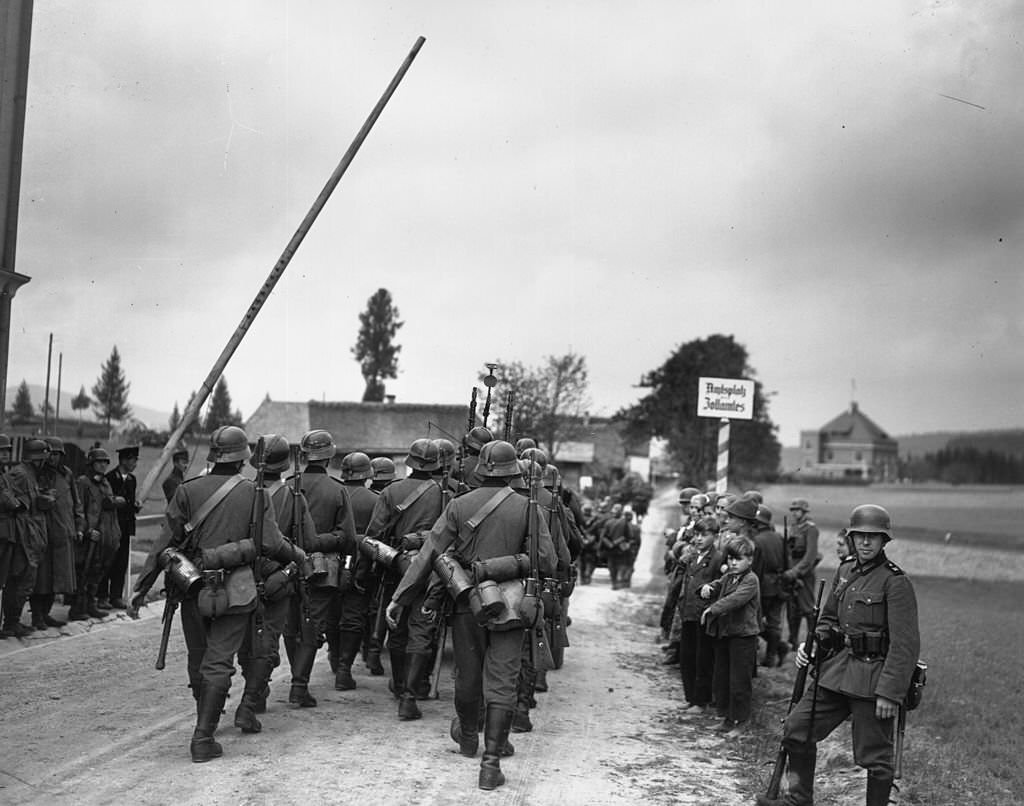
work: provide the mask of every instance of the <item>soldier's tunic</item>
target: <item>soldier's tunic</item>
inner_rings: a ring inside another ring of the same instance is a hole
[[[409,552],[420,551],[424,540],[441,513],[443,495],[439,485],[424,471],[413,471],[407,478],[393,482],[379,494],[366,533],[368,537],[384,540],[395,548]],[[419,589],[413,606],[405,607],[395,629],[389,631],[387,643],[391,653],[417,654],[429,654],[435,637],[435,626],[433,620],[421,611],[425,589]],[[397,570],[389,569],[383,580],[385,603],[400,580]],[[403,683],[396,680],[396,685]]]
[[[185,481],[184,474],[178,467],[172,467],[171,471],[161,484],[162,489],[166,502],[170,501],[179,485]]]
[[[52,497],[43,494],[39,480],[40,469],[30,461],[24,461],[10,468],[5,478],[3,495],[4,505],[10,517],[5,563],[6,573],[0,582],[3,586],[3,606],[5,627],[18,622],[25,601],[31,593],[34,585],[38,566],[46,550],[46,518],[45,509],[52,504]]]
[[[197,692],[201,684],[224,694],[228,691],[235,668],[234,659],[250,627],[250,619],[256,607],[256,589],[251,566],[243,565],[230,570],[225,587],[228,592],[227,610],[213,619],[204,616],[195,597],[186,597],[181,604],[182,625],[188,647],[190,684]],[[188,480],[178,487],[166,511],[166,519],[170,535],[170,544],[185,551],[193,561],[200,561],[203,549],[213,549],[250,538],[250,527],[257,491],[253,482],[240,477],[231,490],[190,534],[186,536],[185,527],[224,483],[236,477],[235,463],[215,465],[209,474]],[[268,497],[262,524],[263,555],[286,563],[294,559],[294,553],[277,528],[273,506]]]
[[[407,609],[421,595],[433,568],[433,561],[441,553],[450,550],[461,564],[468,569],[474,561],[529,552],[528,512],[530,503],[523,496],[507,493],[507,484],[486,478],[481,486],[454,499],[437,520],[419,553],[391,598]],[[451,626],[455,664],[455,708],[475,712],[480,702],[514,711],[516,704],[516,687],[522,656],[523,630],[492,631],[480,626],[469,608],[467,597],[463,596],[454,603]],[[536,518],[539,572],[548,577],[555,572],[555,554],[544,518]],[[507,497],[474,528],[467,523],[497,494]]]
[[[332,657],[337,657],[341,609],[340,590],[342,586],[344,565],[353,563],[356,549],[356,535],[351,505],[340,481],[327,473],[326,467],[309,463],[302,472],[301,485],[315,528],[315,533],[304,535],[305,544],[301,547],[308,553],[321,552],[325,557],[329,573],[322,579],[309,582],[309,605],[313,629],[312,634],[308,631],[302,639],[304,647],[301,661],[297,660],[292,670],[292,684],[307,686],[317,646],[307,646],[313,636],[325,635]],[[293,598],[292,615],[294,624],[298,624],[299,612],[297,599]],[[345,581],[350,582],[350,571]]]
[[[78,536],[85,532],[84,512],[75,478],[69,469],[62,465],[58,467],[46,467],[45,483],[52,491],[55,501],[52,509],[46,513],[47,535],[47,551],[38,570],[33,595],[67,594],[76,593],[78,586],[75,571],[75,548]]]
[[[879,720],[875,714],[876,696],[898,703],[904,703],[920,649],[916,597],[911,582],[899,567],[888,560],[882,550],[873,560],[863,565],[854,560],[844,562],[836,572],[831,592],[819,618],[817,632],[819,636],[838,633],[844,645],[833,654],[823,659],[817,686],[808,686],[803,698],[786,719],[784,743],[790,752],[814,756],[817,743],[827,736],[848,717],[852,716],[853,753],[856,763],[868,770],[869,776],[891,780],[893,775],[893,719]],[[793,803],[810,803],[810,794],[798,792]],[[814,713],[813,735],[807,736],[812,709]]]
[[[341,604],[340,632],[359,633],[361,639],[374,590],[371,562],[362,552],[356,551],[353,575],[353,583],[350,588],[342,593]],[[364,536],[371,520],[379,496],[366,487],[363,480],[343,483],[343,488],[349,498],[357,538]]]
[[[761,607],[764,623],[763,635],[767,645],[767,657],[769,664],[775,664],[782,635],[782,617],[785,601],[782,580],[782,575],[786,567],[786,548],[782,536],[766,525],[760,524],[752,536],[755,546],[751,569],[757,575],[760,585]]]
[[[79,475],[78,488],[84,514],[86,531],[83,541],[76,546],[76,571],[84,580],[86,590],[90,596],[96,596],[100,583],[109,571],[121,540],[121,536],[113,490],[105,476],[98,473]],[[95,543],[89,560],[89,541]],[[84,567],[88,559],[89,566]]]
[[[598,537],[596,530],[600,522],[596,514],[592,514],[589,518],[584,515],[580,521],[580,525],[583,536],[579,560],[580,568],[580,584],[590,584],[593,573],[597,566],[597,545]]]
[[[799,627],[799,618],[808,616],[813,612],[816,583],[815,569],[819,559],[819,531],[815,523],[808,518],[794,523],[789,527],[787,545],[788,567],[784,575],[793,585],[793,591],[787,605],[790,631],[790,638],[795,641]]]

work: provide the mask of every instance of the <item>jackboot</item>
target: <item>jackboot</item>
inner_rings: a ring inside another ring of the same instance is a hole
[[[790,751],[788,753],[788,771],[787,776],[788,792],[783,796],[776,798],[768,798],[764,795],[756,795],[756,806],[813,806],[813,783],[816,761],[816,752]]]
[[[243,733],[259,733],[262,728],[260,721],[256,718],[261,699],[261,694],[272,671],[272,661],[268,658],[249,658],[245,672],[245,685],[241,700],[234,715],[234,725],[241,729]],[[265,711],[265,698],[262,705]]]
[[[207,683],[203,683],[200,690],[197,707],[197,722],[190,745],[190,752],[193,763],[202,763],[220,757],[222,753],[222,746],[214,740],[213,736],[219,722],[220,715],[227,695],[226,691],[214,688]]]
[[[452,719],[450,729],[451,738],[459,745],[459,753],[467,757],[475,757],[479,744],[479,738],[477,728],[477,720],[478,704],[474,702],[467,703],[456,700],[455,705],[456,715]]]
[[[85,609],[86,603],[86,598],[85,594],[75,594],[72,599],[68,614],[69,621],[79,621],[89,619]]]
[[[357,685],[351,673],[351,667],[358,653],[362,635],[354,632],[341,632],[339,640],[337,666],[335,670],[335,690],[343,691],[356,689]]]
[[[886,777],[878,777],[874,776],[869,773],[867,777],[866,798],[866,806],[887,806],[893,783],[892,778]]]
[[[289,696],[289,703],[305,708],[316,707],[318,702],[315,697],[308,692],[308,685],[317,649],[315,645],[300,641],[296,647],[292,667],[292,678]]]
[[[543,693],[548,691],[548,686],[546,674],[547,669],[537,669],[533,690],[538,693]]]
[[[379,647],[371,646],[367,650],[365,660],[366,665],[371,675],[376,676],[381,676],[385,674],[385,670],[382,664],[381,657],[381,651]]]
[[[392,650],[389,652],[391,672],[391,679],[388,684],[389,690],[396,699],[401,695],[405,682],[406,656],[404,652]]]
[[[427,700],[431,699],[431,674],[436,663],[439,646],[435,643],[430,651],[427,655],[427,661],[424,665],[420,675],[414,686],[414,693],[417,700]]]
[[[525,663],[521,668],[517,688],[517,703],[511,726],[511,732],[518,733],[531,732],[533,728],[530,716],[531,702],[535,703],[533,696],[533,689],[536,679],[536,671]]]
[[[479,789],[492,790],[504,784],[507,780],[500,768],[500,758],[507,741],[513,714],[511,709],[489,704],[486,713],[484,732],[484,748],[478,782]]]
[[[400,720],[413,720],[422,718],[422,714],[416,703],[415,688],[423,673],[423,669],[429,662],[429,655],[422,653],[411,653],[406,656],[406,675],[400,695],[398,710],[398,716]]]
[[[328,630],[327,636],[328,652],[328,658],[329,664],[332,674],[336,674],[338,669],[340,650],[340,633],[336,630]]]

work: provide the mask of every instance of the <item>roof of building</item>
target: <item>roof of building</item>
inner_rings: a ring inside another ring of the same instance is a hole
[[[861,411],[854,400],[849,409],[822,426],[819,431],[833,439],[839,439],[856,442],[893,442],[892,438],[880,427]]]

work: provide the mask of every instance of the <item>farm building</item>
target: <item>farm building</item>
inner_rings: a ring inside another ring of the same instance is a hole
[[[854,400],[849,409],[816,430],[801,431],[799,476],[806,480],[865,482],[895,479],[897,475],[898,443],[864,413]]]

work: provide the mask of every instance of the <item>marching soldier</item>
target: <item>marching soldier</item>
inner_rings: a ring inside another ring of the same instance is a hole
[[[107,576],[119,546],[121,537],[117,511],[126,504],[126,500],[114,494],[106,474],[110,461],[108,452],[101,448],[92,448],[87,454],[88,472],[79,476],[78,485],[85,521],[85,537],[82,543],[76,547],[76,570],[82,595],[76,598],[69,614],[71,620],[80,620],[86,617],[103,618],[109,615],[109,611],[98,607],[98,593],[101,583]]]
[[[783,741],[789,759],[788,792],[781,798],[756,797],[758,806],[807,806],[812,803],[817,744],[848,718],[852,717],[853,752],[856,763],[867,770],[866,806],[885,806],[888,802],[894,775],[894,722],[909,690],[920,647],[916,599],[913,586],[902,570],[886,558],[884,546],[892,537],[891,517],[883,507],[867,504],[856,507],[851,513],[848,531],[854,554],[837,569],[831,592],[817,624],[817,683],[808,689],[786,719]],[[796,655],[797,666],[804,667],[810,662],[802,645]]]
[[[593,504],[588,502],[583,504],[581,511],[582,515],[580,526],[583,536],[579,560],[580,566],[580,583],[584,585],[591,584],[592,575],[597,566],[597,541],[598,537],[595,531],[598,520]]]
[[[137,481],[134,472],[138,464],[139,446],[128,446],[117,449],[118,465],[106,474],[109,483],[114,495],[120,500],[116,512],[120,535],[120,541],[106,577],[101,581],[97,596],[100,601],[99,608],[126,609],[123,593],[129,566],[130,543],[136,532],[136,515],[142,508],[136,498]]]
[[[49,451],[47,444],[42,439],[27,439],[22,446],[22,461],[12,467],[6,475],[4,496],[6,509],[13,517],[11,522],[13,538],[9,543],[5,577],[0,580],[4,587],[2,596],[3,624],[0,636],[22,638],[32,633],[33,629],[22,624],[20,620],[24,605],[34,587],[37,568],[46,550],[46,514],[53,506],[55,500],[51,493],[41,482],[44,464]]]
[[[43,470],[44,485],[53,492],[55,504],[46,514],[47,532],[47,550],[38,569],[35,586],[30,599],[33,626],[38,630],[44,630],[48,627],[61,627],[65,624],[50,615],[57,592],[70,598],[78,589],[75,573],[75,545],[81,542],[84,531],[84,514],[74,476],[64,464],[65,450],[63,440],[57,437],[45,437],[50,452]]]
[[[340,481],[327,473],[330,460],[337,452],[333,436],[323,428],[306,432],[299,443],[305,463],[301,483],[317,533],[305,536],[305,549],[315,564],[322,562],[324,573],[309,581],[309,604],[313,629],[304,631],[292,657],[292,683],[288,702],[304,707],[315,707],[318,701],[307,690],[321,636],[326,635],[331,666],[336,668],[339,648],[341,606],[340,597],[344,564],[350,573],[356,547],[355,528],[351,505]]]
[[[472,488],[479,486],[480,480],[474,473],[476,465],[479,460],[480,453],[484,445],[494,440],[494,435],[489,429],[483,426],[474,426],[466,435],[463,440],[463,458],[461,468],[461,474],[459,480],[465,487]]]
[[[197,721],[189,749],[193,763],[207,762],[222,755],[222,746],[213,739],[235,670],[235,657],[252,627],[252,617],[258,610],[257,591],[252,564],[257,557],[256,536],[249,531],[258,496],[267,494],[239,474],[243,463],[252,456],[245,431],[235,426],[222,426],[212,433],[207,461],[213,464],[210,472],[180,484],[166,511],[170,545],[181,550],[203,569],[203,586],[197,595],[186,596],[181,603],[182,625],[189,651],[189,670],[197,698]],[[272,504],[268,502],[261,522],[254,525],[262,536],[262,554],[283,563],[304,561],[306,554],[286,541],[277,527]]]
[[[374,492],[379,493],[396,479],[396,468],[393,460],[387,457],[376,457],[371,460],[371,466],[373,469],[373,474],[370,486],[370,490]]]
[[[176,489],[185,479],[184,475],[188,468],[189,462],[189,453],[186,447],[180,447],[172,453],[172,467],[170,472],[166,478],[162,481],[162,490],[166,501],[169,502],[173,496]]]
[[[375,591],[374,576],[370,571],[370,562],[363,554],[356,554],[352,585],[341,594],[341,614],[339,626],[339,651],[337,669],[335,675],[335,689],[341,691],[355,689],[356,683],[351,674],[351,668],[363,642],[364,629],[370,610],[370,604]],[[367,454],[360,452],[346,454],[341,463],[341,479],[353,513],[355,531],[358,537],[364,536],[379,496],[365,486],[373,473],[371,461]],[[378,649],[377,666],[381,662]]]
[[[430,474],[439,467],[439,450],[430,439],[417,439],[410,446],[406,464],[410,470],[409,476],[393,483],[380,493],[365,535],[383,541],[404,552],[418,552],[426,536],[442,511],[442,491]],[[401,721],[419,719],[422,715],[416,703],[416,687],[429,663],[434,640],[435,626],[432,616],[422,611],[425,591],[421,590],[393,626],[389,621],[388,645],[392,672],[391,690],[398,699],[398,716]],[[383,581],[385,602],[401,578],[390,568]]]
[[[529,552],[531,539],[530,502],[512,491],[508,482],[521,474],[513,445],[503,441],[493,441],[482,448],[476,468],[482,485],[456,498],[436,522],[421,550],[396,589],[387,608],[389,623],[397,623],[400,613],[413,607],[427,584],[437,555],[449,551],[462,567],[470,567],[473,562]],[[457,717],[451,729],[463,755],[474,757],[478,746],[477,727],[481,701],[485,707],[484,730],[484,750],[478,782],[481,789],[491,790],[506,782],[500,767],[500,755],[509,753],[508,736],[516,704],[517,680],[522,659],[523,629],[489,629],[478,622],[465,596],[458,597],[450,620],[456,669],[454,698]],[[539,571],[543,577],[551,576],[555,568],[554,551],[544,518],[533,518]]]

